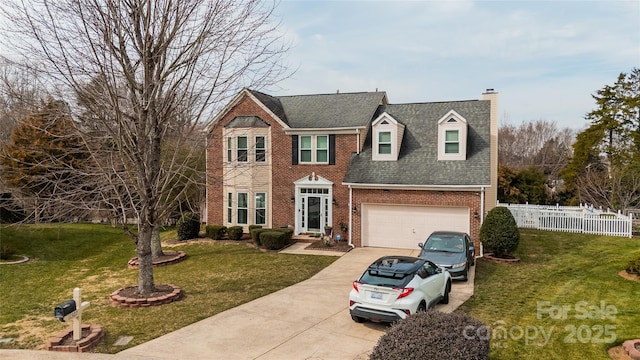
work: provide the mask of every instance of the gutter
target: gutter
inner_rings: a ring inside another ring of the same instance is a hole
[[[484,220],[485,204],[485,187],[481,187],[481,191],[480,196],[481,196],[480,209],[481,207],[480,216],[480,228],[482,225]],[[480,242],[480,255],[476,258],[482,258],[484,255],[484,249],[483,244],[484,243]]]
[[[354,250],[355,246],[352,242],[352,238],[353,226],[352,228],[353,220],[353,212],[350,210],[353,209],[352,190],[352,189],[351,185],[348,186],[349,190],[349,212],[348,210],[349,216],[349,232],[348,237],[349,237],[348,241],[348,245]]]

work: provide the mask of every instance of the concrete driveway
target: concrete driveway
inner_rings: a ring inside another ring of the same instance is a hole
[[[370,323],[356,323],[351,320],[348,309],[348,295],[352,283],[372,261],[383,255],[417,255],[418,250],[375,248],[357,248],[340,257],[337,261],[311,278],[302,282],[185,327],[140,345],[128,349],[114,355],[94,354],[78,354],[80,359],[128,359],[132,360],[155,359],[310,359],[367,359],[368,355],[386,329],[386,325]],[[451,312],[473,294],[474,270],[468,282],[453,282],[450,304],[437,306],[440,311]],[[38,351],[0,351],[0,358],[22,358],[15,356],[21,353],[31,359],[70,359],[69,354]],[[284,252],[295,253],[310,253],[297,247],[293,247]]]

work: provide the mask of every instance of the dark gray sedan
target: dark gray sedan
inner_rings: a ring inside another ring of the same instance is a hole
[[[437,231],[432,233],[424,244],[420,243],[418,244],[421,249],[419,257],[426,259],[447,270],[453,279],[460,279],[464,281],[468,280],[468,276],[469,268],[475,264],[475,249],[468,234],[461,232],[441,231]]]

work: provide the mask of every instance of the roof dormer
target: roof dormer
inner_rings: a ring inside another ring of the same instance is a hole
[[[467,148],[467,130],[468,128],[466,119],[452,109],[438,121],[438,160],[466,160]]]
[[[385,112],[373,121],[372,126],[372,140],[373,145],[372,160],[379,161],[396,161],[399,154],[405,127],[404,125],[395,120],[392,116]]]

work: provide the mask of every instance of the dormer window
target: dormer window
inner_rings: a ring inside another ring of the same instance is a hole
[[[467,120],[453,110],[452,110],[438,121],[438,160],[466,160],[467,130]]]
[[[378,154],[383,155],[390,155],[392,150],[391,133],[390,131],[380,131],[378,134]]]
[[[445,130],[445,146],[444,150],[445,154],[460,154],[459,130]]]
[[[373,150],[372,159],[376,161],[397,161],[402,141],[405,126],[397,121],[390,115],[387,113],[382,113],[372,124]]]

